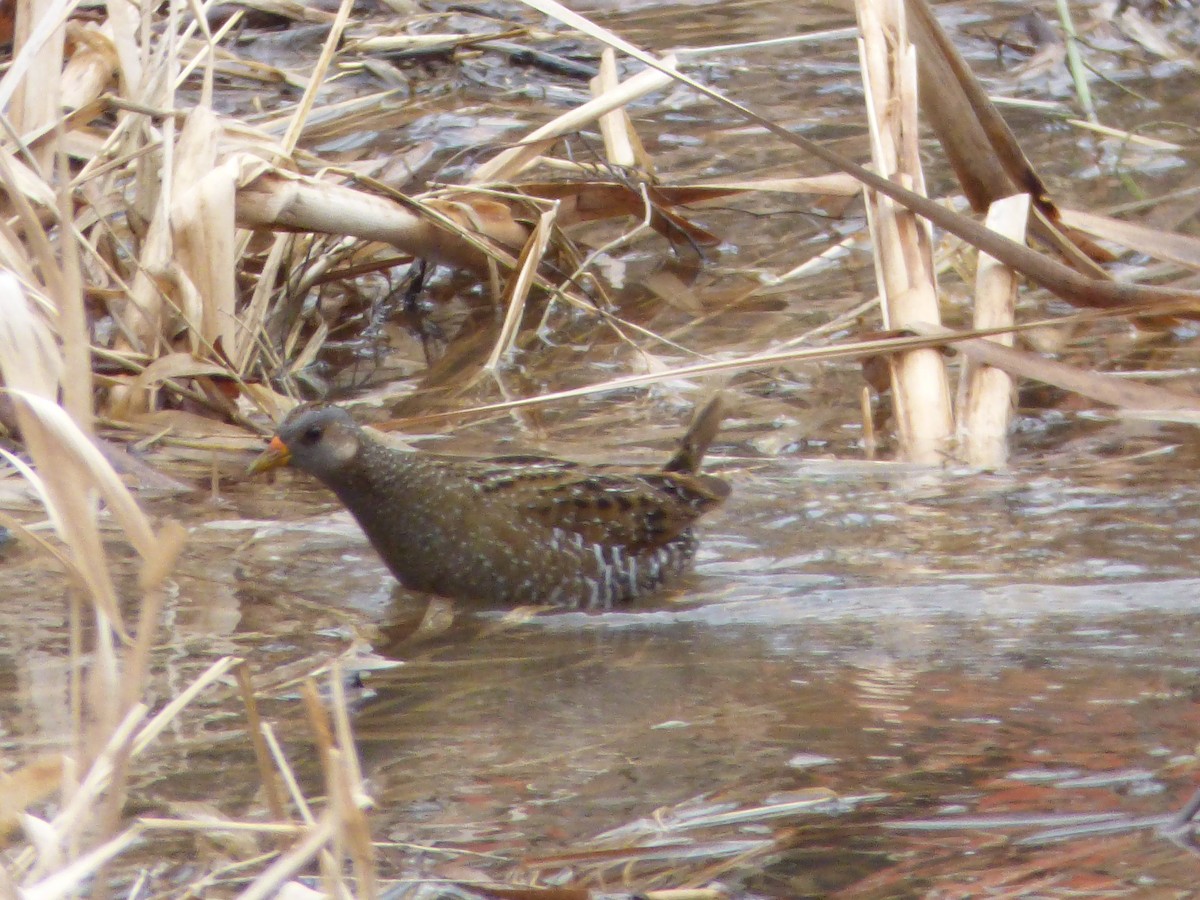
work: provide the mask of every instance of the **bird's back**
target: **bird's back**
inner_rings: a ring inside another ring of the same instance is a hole
[[[689,565],[697,547],[691,523],[724,500],[730,489],[722,479],[683,471],[630,471],[599,469],[542,457],[508,457],[489,460],[465,460],[399,451],[370,439],[363,446],[365,458],[357,471],[370,473],[370,482],[335,489],[397,578],[408,588],[497,604],[542,604],[603,609],[649,594]]]

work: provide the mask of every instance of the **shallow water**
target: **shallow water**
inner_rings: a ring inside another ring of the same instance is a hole
[[[1191,569],[1200,500],[1182,450],[1127,461],[1096,462],[1059,475],[1032,468],[999,475],[937,474],[889,464],[715,457],[712,467],[734,480],[736,495],[707,522],[698,569],[676,593],[629,611],[518,616],[467,610],[437,634],[414,630],[428,602],[396,590],[348,517],[301,477],[283,476],[272,493],[241,485],[227,500],[251,518],[216,517],[193,532],[196,557],[235,560],[227,633],[213,644],[250,653],[268,685],[284,679],[290,662],[353,635],[402,667],[365,673],[355,700],[355,731],[376,802],[375,837],[398,845],[381,855],[382,869],[413,888],[440,878],[502,877],[646,887],[716,882],[739,896],[910,896],[931,891],[971,893],[990,877],[1019,892],[1052,871],[1050,890],[1189,890],[1195,864],[1153,830],[1185,802],[1196,781],[1200,685],[1200,581]],[[201,795],[237,770],[228,755],[191,754],[187,784]],[[1053,840],[1052,829],[1094,820],[1116,833]],[[268,715],[302,733],[297,702],[269,701]],[[282,524],[257,517],[264,498],[274,508],[281,493],[289,495]],[[176,622],[202,614],[185,580]],[[318,778],[301,744],[294,750],[301,773]]]
[[[1003,473],[935,472],[866,459],[859,443],[858,370],[843,363],[780,368],[735,379],[733,413],[708,465],[736,486],[729,504],[705,520],[698,569],[673,594],[627,612],[518,615],[460,609],[436,628],[420,627],[429,600],[399,592],[345,513],[301,475],[249,483],[238,475],[245,460],[219,459],[220,497],[156,502],[154,513],[182,518],[193,531],[165,611],[166,639],[154,658],[165,699],[222,653],[251,659],[262,702],[307,790],[321,791],[297,681],[338,654],[357,675],[353,723],[376,806],[371,821],[382,875],[397,882],[397,896],[435,896],[441,879],[648,888],[717,885],[743,897],[1192,896],[1200,861],[1159,833],[1200,782],[1200,496],[1195,435],[1183,428],[1122,422],[1046,394],[1026,397],[1011,470]],[[817,253],[847,227],[791,199],[767,199],[746,212],[708,211],[699,220],[726,240],[691,288],[706,310],[700,318],[646,298],[637,281],[663,261],[665,244],[642,244],[612,264],[627,267],[622,314],[703,354],[748,352],[800,334],[859,304],[872,282],[868,260],[853,250],[814,278],[770,288],[732,307],[733,297]],[[32,753],[47,734],[66,733],[63,601],[56,569],[24,547],[0,547],[6,593],[0,666],[4,752]],[[697,392],[677,385],[459,429],[427,445],[480,454],[539,452],[606,461],[663,460]],[[218,803],[226,815],[264,815],[237,694],[229,686],[201,702],[138,772],[140,812],[181,815],[194,803]],[[722,54],[704,72],[718,86],[844,149],[862,150],[860,87],[846,42],[805,49]],[[581,84],[532,100],[522,86],[547,78],[483,59],[461,63],[462,81],[435,81],[402,138],[438,140],[446,153],[513,135],[520,122],[540,122]],[[674,112],[644,104],[636,117],[661,170],[688,179],[804,172],[804,160],[681,93]],[[725,42],[849,24],[835,5],[595,3],[603,21],[647,47]],[[1112,146],[1089,142],[1057,121],[1024,111],[1012,117],[1025,148],[1066,200],[1089,209],[1125,197]],[[576,340],[533,345],[505,377],[523,391],[597,381],[649,363],[596,323],[564,312],[547,320]],[[1022,82],[982,36],[1002,34],[1028,4],[946,4],[956,38],[999,92],[1063,99],[1058,73]],[[1143,65],[1108,72],[1143,94],[1134,102],[1110,84],[1096,86],[1106,121],[1128,124],[1161,114],[1195,120],[1195,74]],[[1188,365],[1193,334],[1181,327],[1153,345],[1119,325],[1086,334],[1066,355],[1102,366]],[[1194,156],[1130,154],[1147,192],[1172,183]],[[389,383],[413,346],[389,347],[369,380],[391,402],[409,387]],[[146,863],[197,852],[210,861],[232,851],[181,836],[147,851]],[[155,889],[169,896],[197,874],[185,865],[154,870]],[[656,363],[689,362],[685,352],[655,345]],[[413,401],[437,410],[447,378]],[[504,75],[511,92],[498,107],[491,75]]]

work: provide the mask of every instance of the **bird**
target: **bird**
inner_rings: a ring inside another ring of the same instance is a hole
[[[531,605],[604,610],[652,595],[688,568],[699,546],[692,523],[727,499],[731,489],[726,480],[697,472],[704,455],[719,428],[725,407],[719,392],[699,408],[675,452],[661,469],[633,469],[586,465],[550,457],[514,456],[482,459],[444,456],[399,448],[377,431],[361,426],[344,407],[329,403],[304,403],[289,412],[266,449],[249,467],[252,475],[289,464],[323,482],[352,514],[383,561],[404,588],[456,600],[501,606]]]

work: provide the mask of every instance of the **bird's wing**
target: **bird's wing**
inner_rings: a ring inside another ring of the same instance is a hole
[[[671,473],[603,474],[563,471],[557,478],[532,486],[520,506],[533,520],[548,527],[579,534],[588,542],[620,546],[635,552],[652,549],[670,542],[692,524],[699,515],[721,502],[728,493],[728,486],[720,479]]]

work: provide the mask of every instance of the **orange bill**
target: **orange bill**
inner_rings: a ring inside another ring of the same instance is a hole
[[[287,465],[291,457],[290,451],[279,437],[274,436],[265,451],[253,461],[248,470],[248,474],[256,474]]]

